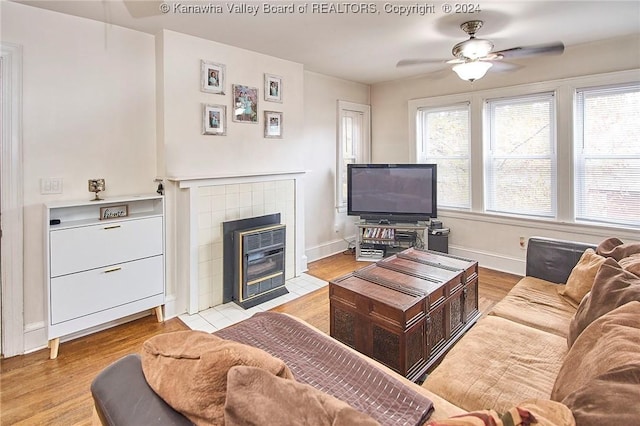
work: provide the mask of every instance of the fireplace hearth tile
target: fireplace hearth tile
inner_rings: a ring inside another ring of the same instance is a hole
[[[299,297],[317,290],[328,285],[328,282],[311,276],[307,274],[302,274],[301,276],[290,279],[286,281],[285,286],[289,291],[289,293],[270,300],[245,310],[233,301],[204,310],[197,314],[191,315],[185,314],[178,316],[190,329],[212,332],[236,323],[250,317],[257,312],[262,311],[266,311],[280,305],[296,299]]]

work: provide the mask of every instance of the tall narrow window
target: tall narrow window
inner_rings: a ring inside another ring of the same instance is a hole
[[[436,163],[438,167],[438,201],[439,207],[470,209],[470,105],[466,103],[447,107],[425,108],[418,111],[417,123],[418,163]]]
[[[637,226],[640,222],[640,84],[622,86],[591,88],[578,90],[576,94],[574,175],[575,179],[575,220]]]
[[[535,95],[491,100],[487,101],[486,113],[488,134],[488,142],[485,146],[485,210],[490,212],[553,218],[556,214],[556,153],[555,105],[553,92]]]
[[[338,101],[338,138],[336,176],[336,206],[339,211],[346,211],[347,205],[347,164],[362,163],[370,161],[370,132],[369,128],[370,118],[370,106],[341,101]]]

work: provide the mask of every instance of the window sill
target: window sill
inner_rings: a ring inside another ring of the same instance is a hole
[[[613,236],[636,240],[640,240],[640,228],[610,225],[590,224],[585,223],[567,222],[551,219],[529,218],[504,215],[447,209],[439,209],[438,214],[438,219],[448,218],[459,219],[494,224],[534,228],[547,231],[560,232],[564,232],[594,236],[609,237]]]

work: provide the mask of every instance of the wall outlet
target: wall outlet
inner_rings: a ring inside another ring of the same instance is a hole
[[[524,250],[526,247],[526,237],[522,236],[519,237],[519,242],[520,248]]]
[[[40,190],[42,195],[51,194],[62,194],[63,182],[62,178],[42,178],[40,181]]]
[[[339,234],[340,232],[340,225],[336,223],[334,225],[334,233]]]

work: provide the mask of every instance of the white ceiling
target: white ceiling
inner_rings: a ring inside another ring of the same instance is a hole
[[[313,7],[343,7],[361,3],[332,1],[213,1],[99,0],[13,0],[26,4],[122,26],[154,34],[163,28],[262,53],[303,64],[307,70],[369,84],[422,75],[445,68],[444,63],[397,68],[396,63],[402,59],[451,59],[451,49],[455,43],[465,40],[467,36],[458,26],[465,21],[479,18],[486,23],[476,36],[493,41],[497,50],[562,41],[566,47],[614,37],[640,33],[640,1],[471,1],[482,9],[475,13],[444,13],[443,4],[454,6],[455,2],[385,1],[364,2],[369,5],[373,4],[377,13],[313,13]],[[431,5],[433,13],[404,16],[385,11],[385,7],[394,7],[412,5]],[[215,5],[222,7],[222,13],[180,13],[181,7]],[[295,13],[265,13],[261,6],[267,2],[271,5],[293,5]],[[257,14],[229,12],[228,5],[259,7]],[[159,13],[162,2],[169,6],[169,13]],[[532,58],[513,61],[523,65]],[[620,52],[626,54],[640,55],[640,52]],[[308,7],[306,14],[298,10],[303,7]]]

